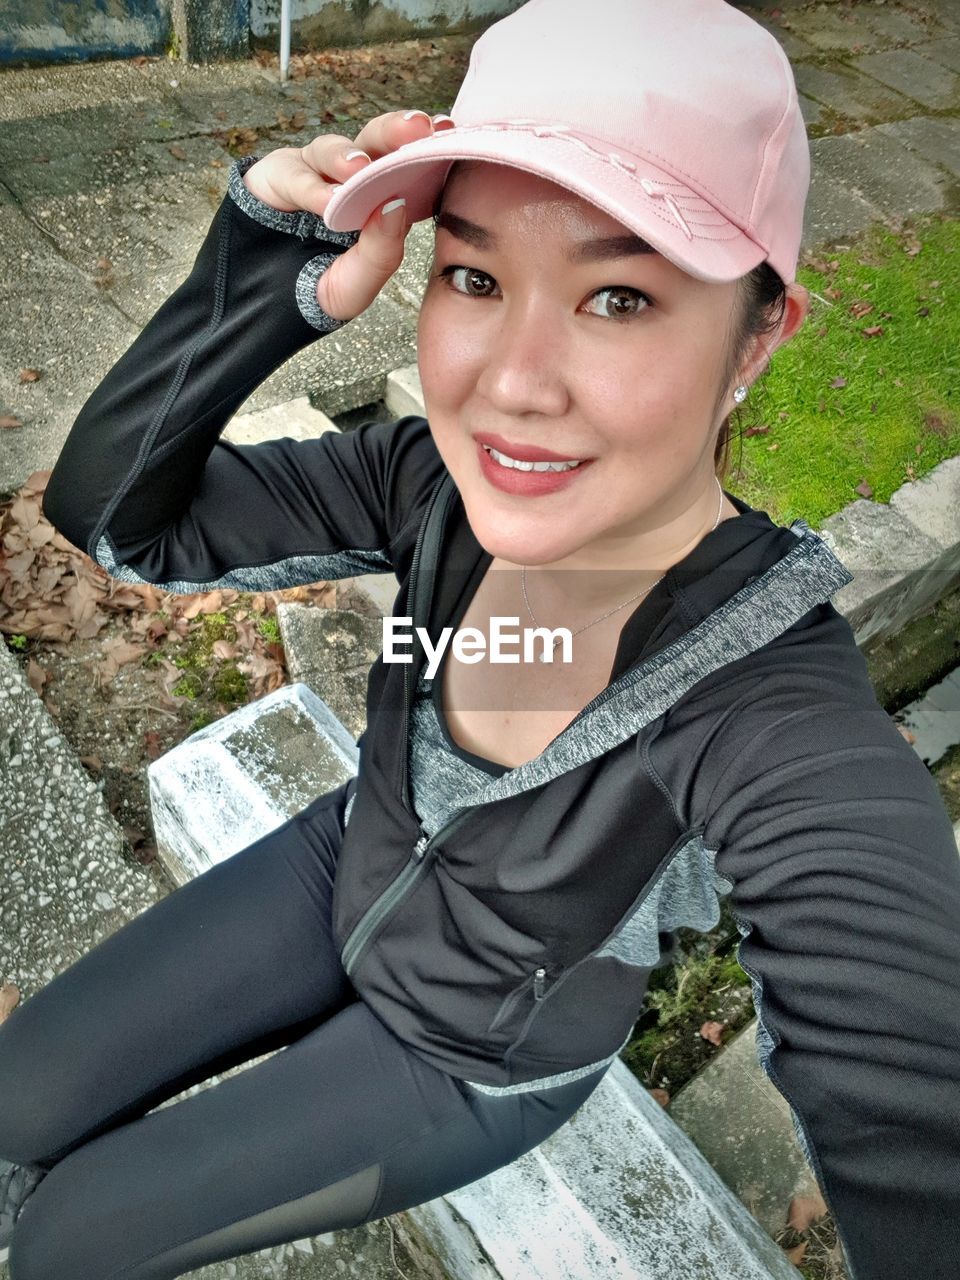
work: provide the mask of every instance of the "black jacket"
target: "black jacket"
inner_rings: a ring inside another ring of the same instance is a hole
[[[659,927],[712,927],[726,893],[743,936],[737,958],[752,978],[761,1065],[790,1104],[797,1133],[837,1221],[854,1280],[943,1280],[960,1275],[960,869],[952,827],[929,773],[877,702],[850,628],[828,599],[851,575],[801,519],[785,529],[733,497],[741,518],[723,523],[670,571],[624,624],[609,684],[535,759],[494,779],[431,838],[421,828],[409,795],[407,718],[418,666],[377,661],[371,669],[356,795],[343,842],[334,901],[334,932],[344,965],[361,997],[392,1031],[435,1065],[487,1089],[507,1091],[594,1068],[620,1050],[641,1011]],[[46,488],[47,518],[118,578],[185,592],[224,586],[264,590],[367,572],[394,572],[400,586],[393,612],[438,632],[458,623],[491,558],[475,540],[457,492],[420,416],[316,438],[236,447],[218,438],[236,408],[267,375],[328,327],[303,288],[350,240],[329,238],[318,218],[267,212],[241,185],[242,162],[188,276],[83,406]]]

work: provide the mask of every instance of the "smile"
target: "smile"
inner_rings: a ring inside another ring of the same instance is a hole
[[[514,459],[484,444],[485,451],[500,465],[506,468],[524,471],[545,471],[558,472],[572,470],[580,465],[581,460],[575,460],[555,462],[531,462]]]

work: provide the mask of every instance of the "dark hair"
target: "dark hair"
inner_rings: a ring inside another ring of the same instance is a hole
[[[724,396],[730,382],[735,375],[753,337],[774,333],[782,322],[786,301],[786,286],[777,272],[764,261],[739,280],[739,310],[734,325],[728,350],[723,386]],[[743,411],[739,407],[725,418],[718,433],[714,456],[715,471],[722,484],[729,469],[731,441],[733,437],[732,421],[736,421],[737,435],[742,447]],[[437,195],[432,213],[435,228],[441,207],[445,188],[458,168],[473,167],[482,161],[456,161],[448,172],[446,182]]]
[[[775,333],[783,318],[787,296],[786,287],[781,277],[767,262],[763,262],[739,280],[739,310],[728,351],[724,390],[735,375],[753,337]],[[718,434],[714,456],[715,471],[722,483],[729,470],[731,441],[733,437],[732,422],[736,422],[737,434],[742,450],[743,410],[738,407],[724,419]]]

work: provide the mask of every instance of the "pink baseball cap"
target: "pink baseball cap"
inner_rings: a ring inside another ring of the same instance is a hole
[[[687,273],[709,282],[731,281],[767,260],[787,284],[795,279],[810,170],[810,153],[791,67],[775,37],[724,0],[531,0],[487,29],[474,44],[466,75],[450,113],[456,125],[402,146],[352,175],[330,199],[323,217],[332,231],[358,230],[387,199],[404,197],[412,222],[429,218],[454,160],[485,160],[526,170],[565,187],[611,215]]]

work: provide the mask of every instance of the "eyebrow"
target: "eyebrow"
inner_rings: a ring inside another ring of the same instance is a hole
[[[633,255],[658,253],[656,249],[645,240],[633,234],[578,242],[567,258],[574,263],[586,263],[611,260]],[[435,227],[444,229],[457,238],[481,250],[487,250],[497,248],[498,238],[488,230],[447,210],[443,210],[433,218]]]

